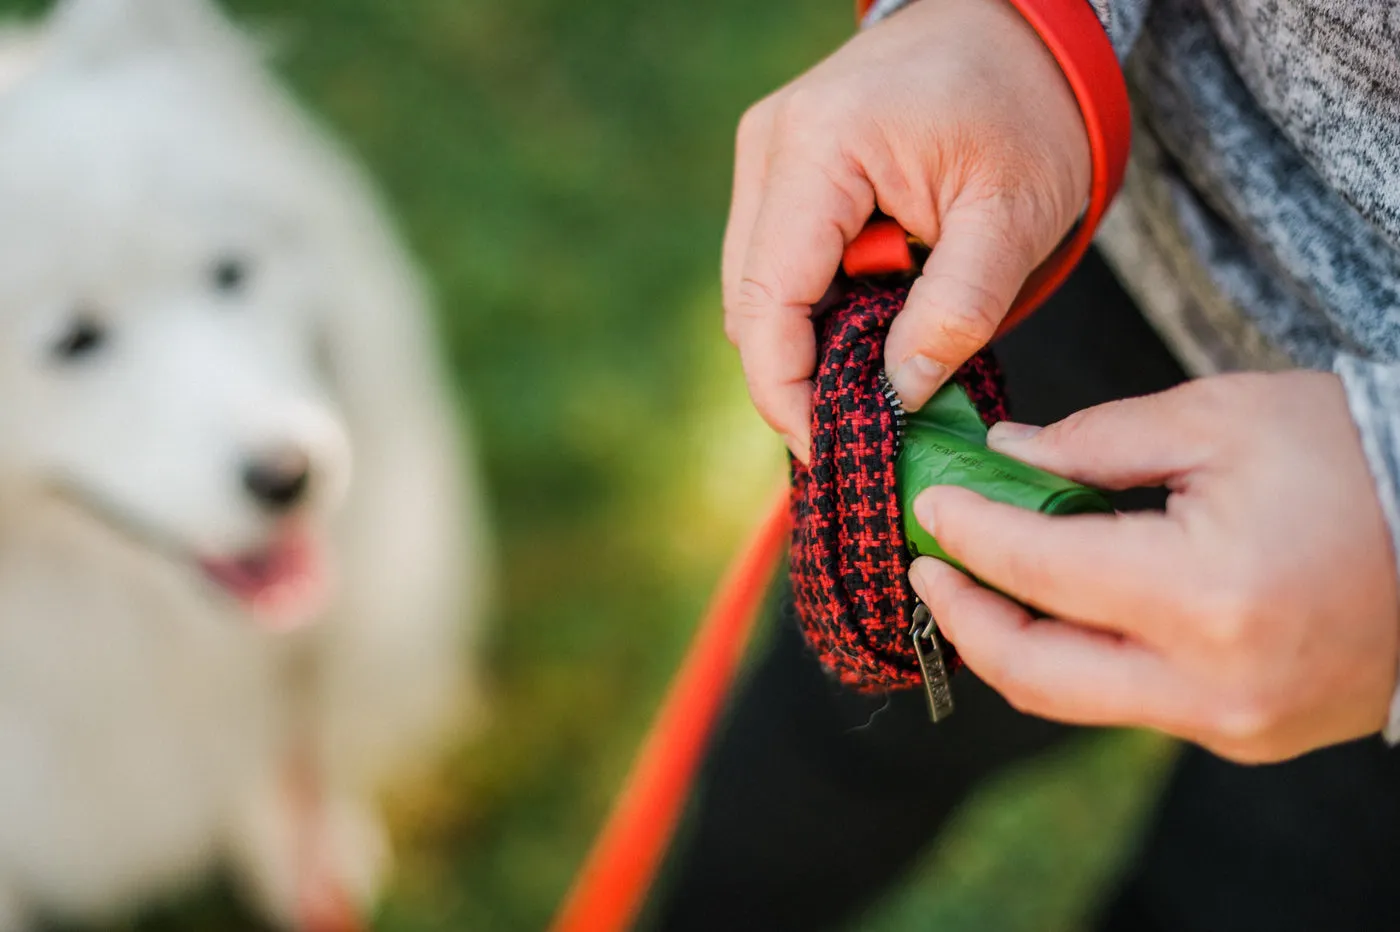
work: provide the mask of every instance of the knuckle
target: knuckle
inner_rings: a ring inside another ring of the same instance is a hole
[[[1236,650],[1254,643],[1261,632],[1268,628],[1267,589],[1256,572],[1243,567],[1214,582],[1205,582],[1199,587],[1197,613],[1205,640],[1217,649]]]
[[[1009,706],[1019,713],[1029,715],[1035,711],[1029,697],[1019,689],[1012,687],[1006,687],[1001,690],[1001,694]]]
[[[1021,712],[1033,713],[1045,709],[1045,697],[1028,678],[1024,669],[1007,652],[990,645],[969,645],[970,650],[963,653],[964,658],[979,677],[994,688],[1009,705]],[[963,650],[963,645],[959,645],[959,651]]]
[[[755,408],[764,421],[773,429],[781,432],[787,429],[780,416],[774,390],[769,381],[756,375],[746,366],[746,383],[748,392]]]
[[[861,173],[847,152],[837,151],[816,162],[815,166],[828,186],[843,200],[845,209],[840,213],[854,216],[868,215],[873,208],[862,195],[859,185]],[[847,232],[847,236],[854,236],[858,228]]]
[[[1017,680],[1013,667],[1004,653],[969,638],[964,638],[955,644],[964,661],[973,669],[980,678],[999,692],[1009,703],[1012,699],[1009,693],[1016,692]]]
[[[766,311],[779,303],[779,296],[776,288],[763,280],[750,276],[743,276],[738,280],[727,308],[727,317],[732,319],[732,326],[741,327],[747,322],[763,315]]]
[[[936,241],[939,221],[936,197],[929,189],[929,181],[908,170],[898,157],[892,153],[888,145],[873,145],[866,141],[856,139],[847,157],[858,163],[880,201],[889,210],[898,210],[908,229],[933,232],[927,241]]]
[[[1211,729],[1217,740],[1226,745],[1239,749],[1257,748],[1267,743],[1267,739],[1279,726],[1282,714],[1277,704],[1264,695],[1257,692],[1247,692],[1220,703],[1213,717]]]
[[[1050,696],[1043,690],[1020,678],[1013,678],[1002,686],[1000,691],[1008,704],[1021,713],[1045,716],[1051,709]]]
[[[1224,651],[1233,651],[1247,640],[1248,621],[1246,613],[1235,605],[1223,602],[1213,609],[1205,619],[1204,629],[1205,641],[1216,649]]]
[[[930,608],[936,618],[950,616],[954,619],[959,620],[977,617],[979,607],[976,593],[959,586],[955,588],[951,585],[951,577],[945,577],[943,585],[934,587],[934,591],[929,594],[943,606],[942,611],[936,611],[931,603]],[[995,646],[979,641],[968,645],[984,655],[995,656],[991,648]]]
[[[1225,584],[1216,586],[1210,596],[1211,608],[1205,617],[1205,634],[1212,645],[1225,651],[1237,651],[1256,642],[1261,630],[1267,627],[1267,615],[1258,585],[1248,579],[1233,579]]]
[[[773,106],[771,98],[765,98],[747,109],[741,116],[736,131],[736,143],[739,148],[760,147],[764,144],[772,118],[771,113]]]
[[[1083,445],[1091,441],[1094,430],[1095,416],[1090,412],[1094,409],[1084,409],[1071,414],[1059,421],[1045,427],[1035,438],[1038,445],[1051,448],[1064,447],[1072,448]],[[1118,404],[1117,401],[1108,404]]]
[[[1227,422],[1240,423],[1240,418],[1233,416],[1236,412],[1246,415],[1250,414],[1250,407],[1256,403],[1255,382],[1265,376],[1253,373],[1234,373],[1189,381],[1175,389],[1187,403],[1185,413],[1188,420],[1187,424],[1198,432],[1209,431],[1211,425]]]
[[[816,125],[825,124],[833,112],[833,104],[832,95],[826,93],[822,87],[808,82],[804,82],[795,85],[783,96],[775,114],[775,121],[785,134],[795,130],[804,131]]]
[[[743,331],[742,324],[739,318],[732,313],[726,312],[723,319],[723,330],[727,340],[731,345],[738,347],[741,341]]]
[[[932,345],[954,347],[969,354],[984,345],[990,338],[1004,313],[999,297],[986,287],[974,282],[950,279],[945,276],[932,276],[928,285],[943,297],[936,310],[936,320],[930,334]]]
[[[1268,375],[1260,373],[1233,373],[1194,380],[1172,390],[1180,392],[1174,416],[1177,428],[1184,439],[1215,455],[1248,448],[1261,439],[1259,426],[1268,422],[1271,414],[1281,414],[1285,417],[1295,417],[1297,412],[1288,407],[1288,402],[1267,388]]]
[[[1007,562],[1005,568],[1006,579],[1004,584],[1014,590],[1039,588],[1041,584],[1053,581],[1055,576],[1051,569],[1048,555],[1040,550],[1021,552],[1014,546],[1008,549]]]
[[[1231,405],[1233,400],[1230,384],[1232,377],[1227,376],[1219,378],[1199,379],[1190,381],[1174,389],[1189,405],[1188,410],[1193,414],[1218,410],[1223,405]]]
[[[1231,745],[1242,746],[1257,740],[1266,733],[1269,722],[1267,714],[1256,702],[1248,700],[1242,701],[1237,700],[1232,703],[1222,705],[1216,714],[1213,724],[1213,731],[1218,738]]]
[[[858,103],[842,86],[808,81],[790,88],[776,106],[772,118],[772,132],[777,148],[795,156],[809,157],[812,153],[830,150],[842,142],[863,135],[855,131],[853,115],[861,112]]]

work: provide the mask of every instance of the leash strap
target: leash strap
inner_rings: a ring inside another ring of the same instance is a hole
[[[785,484],[750,540],[731,564],[698,628],[609,817],[551,928],[552,932],[622,932],[632,926],[675,831],[714,724],[726,700],[749,637],[786,548],[790,527],[787,489]]]

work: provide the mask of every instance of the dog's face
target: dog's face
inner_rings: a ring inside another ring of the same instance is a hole
[[[257,68],[212,13],[186,0],[75,0],[60,12],[39,70],[0,98],[0,424],[0,480],[43,494],[60,494],[167,559],[177,560],[258,617],[289,625],[313,615],[325,584],[320,554],[325,519],[347,487],[351,462],[346,432],[331,393],[322,331],[334,300],[337,268],[314,243],[315,179],[306,177],[308,162],[274,106],[265,111]]]

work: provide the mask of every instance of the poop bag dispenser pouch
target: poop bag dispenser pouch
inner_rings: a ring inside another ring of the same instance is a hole
[[[1099,492],[987,449],[987,426],[1007,416],[1001,372],[986,350],[969,360],[920,411],[905,413],[883,373],[883,349],[888,327],[908,296],[907,282],[857,282],[817,321],[818,366],[814,385],[810,464],[793,459],[791,580],[797,618],[807,640],[828,672],[843,683],[864,692],[924,686],[935,720],[952,711],[946,676],[960,664],[954,651],[937,636],[936,625],[908,586],[907,573],[913,558],[925,554],[959,566],[913,517],[912,501],[932,485],[960,485],[997,501],[1055,515],[1112,510]]]

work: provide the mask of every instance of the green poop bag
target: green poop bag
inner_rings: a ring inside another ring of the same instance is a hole
[[[913,501],[923,490],[936,485],[952,485],[970,489],[991,500],[1050,514],[1112,513],[1112,507],[1100,492],[991,450],[986,445],[987,429],[962,387],[949,382],[921,410],[906,415],[901,447],[895,465],[906,540],[911,556],[930,555],[963,570],[962,566],[942,549],[937,540],[918,523],[913,513]]]

